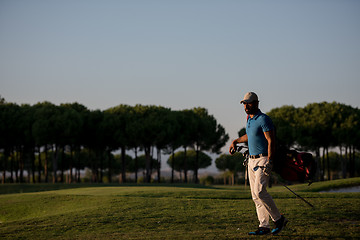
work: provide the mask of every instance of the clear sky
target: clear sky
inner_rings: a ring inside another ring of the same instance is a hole
[[[231,139],[236,138],[238,130],[244,126],[246,117],[243,108],[239,102],[247,91],[255,91],[259,96],[262,112],[286,105],[301,107],[314,102],[335,101],[356,107],[360,107],[360,0],[275,0],[271,1],[219,0],[13,0],[0,0],[0,94],[8,102],[33,104],[44,101],[49,101],[55,104],[77,102],[91,109],[105,109],[121,104],[151,104],[169,107],[174,110],[191,108],[200,106],[208,109],[225,128]]]

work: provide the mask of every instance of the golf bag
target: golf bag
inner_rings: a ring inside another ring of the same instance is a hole
[[[277,150],[276,158],[274,160],[274,164],[273,168],[274,172],[280,175],[283,179],[288,181],[303,182],[307,182],[311,183],[316,173],[317,165],[311,153],[303,152],[299,152],[295,150],[292,150],[284,148],[281,148]]]

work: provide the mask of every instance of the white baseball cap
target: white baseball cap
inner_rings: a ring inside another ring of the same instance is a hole
[[[251,103],[255,101],[258,101],[258,95],[257,97],[256,93],[252,92],[247,92],[249,93],[246,93],[243,99],[243,100],[240,101],[241,104],[247,103]]]

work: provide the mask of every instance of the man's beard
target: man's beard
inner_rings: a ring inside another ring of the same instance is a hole
[[[253,108],[245,108],[245,112],[248,114],[251,114],[252,115],[257,113],[258,109],[255,107],[251,107]]]

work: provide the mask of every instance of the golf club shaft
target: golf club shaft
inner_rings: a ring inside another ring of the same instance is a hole
[[[288,187],[287,186],[283,184],[283,186],[293,193],[295,195],[306,203],[311,207],[314,208],[314,206],[302,197],[301,196],[297,194]]]

